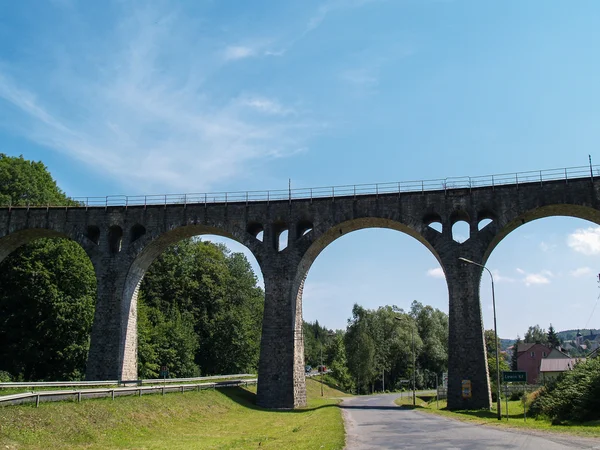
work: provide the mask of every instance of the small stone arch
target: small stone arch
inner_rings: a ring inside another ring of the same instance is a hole
[[[122,244],[123,231],[121,227],[117,225],[114,225],[109,228],[108,233],[108,244],[110,253],[113,254],[120,253]]]
[[[284,250],[287,248],[289,240],[289,227],[287,223],[282,221],[277,221],[272,224],[273,236],[273,247],[279,252]]]
[[[246,231],[252,236],[258,240],[262,242],[263,232],[264,234],[264,228],[262,224],[258,222],[252,221],[247,224]]]
[[[443,229],[443,225],[441,216],[437,213],[433,212],[429,212],[423,217],[423,221],[424,225],[439,233],[441,233]]]
[[[450,218],[450,224],[452,231],[452,237],[454,241],[459,243],[463,243],[470,239],[471,231],[471,219],[469,215],[465,210],[457,209],[451,213]],[[457,231],[456,225],[461,223],[466,223],[466,229],[467,234],[462,241],[459,239],[458,235],[461,231]]]
[[[143,225],[139,224],[136,224],[132,226],[130,234],[130,242],[134,242],[136,241],[144,235],[146,234],[146,229]]]
[[[86,229],[86,231],[85,236],[92,242],[96,245],[99,245],[101,232],[99,227],[95,225],[88,225]]]
[[[296,226],[296,234],[297,238],[299,238],[303,236],[309,232],[313,229],[313,225],[312,221],[305,219],[299,220]]]

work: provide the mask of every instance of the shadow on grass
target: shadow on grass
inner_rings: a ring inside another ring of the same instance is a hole
[[[231,387],[220,389],[219,392],[241,406],[249,409],[272,412],[293,413],[303,413],[313,411],[324,408],[335,407],[339,406],[336,404],[329,404],[312,407],[307,407],[296,409],[272,409],[260,407],[256,403],[256,394],[240,387]]]

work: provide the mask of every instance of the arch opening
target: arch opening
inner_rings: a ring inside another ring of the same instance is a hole
[[[442,233],[442,220],[440,215],[436,213],[432,213],[430,214],[425,216],[423,220],[424,224],[431,228],[439,233]]]
[[[583,337],[600,334],[600,315],[592,313],[592,307],[597,298],[597,264],[600,260],[600,220],[591,220],[598,212],[565,206],[554,206],[529,212],[514,219],[499,234],[499,238],[490,245],[484,264],[493,273],[498,331],[502,343],[501,350],[507,352],[503,362],[517,370],[525,370],[528,374],[528,383],[547,383],[557,374],[547,373],[545,358],[584,357],[589,349],[580,346],[586,342],[577,342],[576,335],[579,329]],[[480,291],[486,333],[492,333],[493,327],[492,318],[493,314],[491,277],[483,273]],[[548,336],[550,325],[558,336],[558,342]],[[514,344],[518,336],[522,341],[515,356]],[[600,345],[591,340],[587,346],[595,347]],[[560,352],[554,351],[558,344]]]
[[[86,237],[92,242],[96,245],[99,245],[100,241],[100,230],[98,226],[93,225],[89,225],[86,229]]]
[[[452,236],[453,240],[461,244],[468,240],[470,236],[470,228],[469,223],[463,220],[457,220],[452,226]]]
[[[143,225],[139,224],[135,224],[131,229],[131,242],[134,242],[146,234],[146,229]]]
[[[122,243],[123,231],[121,227],[116,225],[114,225],[109,228],[108,233],[108,244],[110,253],[115,254],[120,252]]]
[[[224,236],[222,231],[211,227],[191,225],[174,229],[150,241],[135,260],[128,274],[124,298],[133,314],[138,313],[137,328],[139,339],[134,343],[138,350],[138,373],[141,378],[158,378],[157,366],[168,365],[170,377],[183,377],[229,373],[254,373],[257,369],[264,303],[263,279],[258,263],[250,249],[232,236]],[[161,337],[166,333],[175,337],[167,341]],[[128,336],[130,343],[136,336]]]
[[[273,224],[273,232],[275,241],[274,245],[276,250],[280,252],[286,249],[288,245],[289,235],[289,228],[287,224],[283,222],[277,222]]]
[[[484,218],[486,219],[481,219],[478,223],[478,230],[480,231],[491,223],[493,222],[493,220],[489,218]]]
[[[247,232],[258,240],[262,242],[263,241],[264,229],[262,224],[257,222],[250,222],[247,227]]]
[[[411,334],[415,331],[417,353],[425,351],[424,341],[433,342],[419,336],[418,316],[425,323],[434,316],[438,318],[440,308],[448,313],[448,293],[443,271],[434,250],[429,247],[423,237],[399,224],[385,219],[359,219],[338,225],[310,248],[298,274],[299,290],[296,305],[296,330],[302,330],[305,363],[314,371],[322,364],[328,367],[333,364],[334,373],[340,373],[346,388],[355,389],[359,386],[361,392],[402,387],[400,381],[411,375]],[[434,367],[426,370],[424,359],[417,358],[417,386],[435,385]],[[440,332],[443,338],[442,364],[447,364],[447,315],[444,327]],[[357,361],[366,361],[365,373],[361,374]],[[341,367],[343,358],[338,358],[341,351],[345,352],[347,367]],[[378,375],[365,379],[367,367]],[[395,316],[404,317],[406,322],[395,320]],[[359,329],[364,326],[369,332],[359,333]],[[423,243],[430,251],[423,252]],[[321,364],[321,346],[324,350]]]

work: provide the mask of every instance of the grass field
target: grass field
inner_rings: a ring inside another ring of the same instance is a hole
[[[0,407],[0,449],[43,449],[52,448],[79,449],[133,448],[140,449],[222,449],[253,448],[290,449],[341,449],[344,445],[344,428],[337,398],[346,395],[325,385],[324,398],[320,398],[320,384],[313,380],[307,380],[308,407],[292,411],[268,411],[254,405],[255,396],[254,387],[167,394],[118,398],[113,401],[109,399],[87,400],[81,403],[67,402],[43,403],[39,408],[29,405]]]
[[[572,423],[560,425],[552,425],[551,421],[547,420],[539,420],[529,417],[524,421],[523,405],[520,400],[508,402],[508,421],[506,418],[506,403],[504,400],[501,405],[502,419],[500,422],[497,418],[497,412],[495,403],[491,411],[481,410],[450,411],[443,409],[447,406],[445,400],[439,400],[439,410],[436,406],[435,397],[427,397],[423,398],[417,397],[416,407],[421,411],[442,415],[447,417],[464,421],[471,421],[492,426],[530,429],[537,430],[571,434],[586,437],[600,437],[600,421],[596,421],[583,424],[577,423]],[[396,399],[396,404],[405,406],[412,407],[412,398]]]

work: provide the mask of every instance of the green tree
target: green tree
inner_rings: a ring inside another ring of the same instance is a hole
[[[40,162],[35,162],[24,159],[22,155],[18,157],[10,157],[0,152],[0,205],[24,206],[29,205],[51,205],[71,205],[75,203],[59,188],[44,164]]]
[[[547,344],[548,342],[548,337],[545,330],[540,328],[538,324],[534,326],[530,326],[527,331],[524,337],[524,343],[528,343]]]
[[[89,343],[89,334],[94,312],[96,280],[93,268],[86,254],[79,245],[66,239],[39,239],[17,249],[0,263],[0,369],[10,372],[15,378],[31,380],[46,379],[78,379],[83,376]],[[17,206],[34,205],[65,205],[76,204],[61,191],[43,163],[28,161],[22,157],[11,157],[0,153],[0,204]]]
[[[174,309],[182,315],[182,327],[189,320],[193,326],[198,345],[194,351],[194,362],[201,373],[206,375],[230,373],[253,372],[257,369],[264,302],[264,293],[257,285],[257,279],[244,255],[240,253],[231,253],[225,246],[195,239],[188,239],[175,244],[164,251],[150,267],[140,287],[142,300],[151,312],[155,309],[161,312],[163,316],[169,318]],[[149,348],[144,349],[145,355],[141,368],[152,370],[165,362],[159,360],[160,354],[149,349],[158,346],[156,333],[146,330]],[[149,327],[160,327],[162,323],[158,314],[149,315]]]
[[[79,245],[66,239],[44,239],[19,249],[0,264],[0,370],[5,370],[21,380],[76,380],[83,378],[89,345],[89,339],[94,312],[96,279],[91,262]]]
[[[522,342],[520,336],[517,336],[517,340],[514,344],[513,349],[511,360],[511,365],[510,370],[515,371],[519,370],[518,369],[518,364],[517,360],[518,356],[518,348],[519,346]]]
[[[550,324],[547,334],[547,339],[548,343],[552,348],[556,348],[560,346],[560,341],[556,332],[552,324]]]

